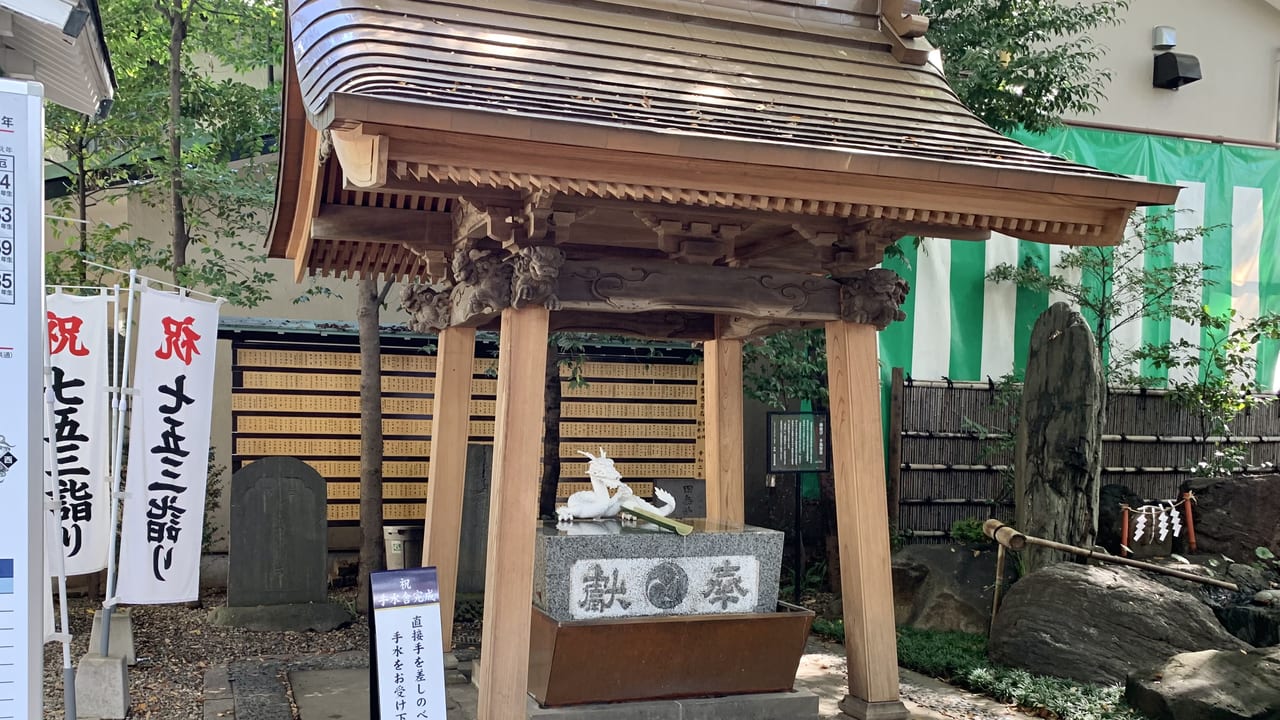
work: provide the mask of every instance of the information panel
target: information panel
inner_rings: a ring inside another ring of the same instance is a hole
[[[42,621],[41,582],[43,571],[41,514],[42,462],[42,426],[40,410],[43,365],[40,338],[43,185],[42,162],[43,126],[42,87],[37,83],[0,79],[0,387],[5,388],[5,402],[0,414],[0,718],[41,718]]]
[[[436,567],[419,567],[372,573],[371,578],[370,630],[371,634],[371,717],[375,720],[446,720],[442,632]]]
[[[768,446],[769,452],[767,473],[825,472],[830,470],[829,452],[828,417],[823,413],[801,412],[790,413],[772,412],[767,414],[768,422]]]

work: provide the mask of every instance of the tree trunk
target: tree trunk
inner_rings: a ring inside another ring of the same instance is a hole
[[[1092,332],[1081,316],[1064,303],[1054,303],[1034,325],[1027,367],[1017,439],[1015,474],[1016,529],[1029,535],[1080,547],[1093,547],[1096,537],[1102,457],[1101,429],[1103,424],[1103,380]],[[1063,553],[1040,547],[1029,547],[1023,554],[1023,574],[1028,574],[1038,569],[1068,559]]]
[[[77,141],[77,187],[79,247],[79,254],[76,261],[76,272],[77,284],[83,286],[87,285],[87,268],[86,261],[89,243],[89,231],[87,210],[88,194],[87,182],[88,182],[85,160],[85,154],[87,150],[83,129]],[[87,121],[81,123],[82,130]]]
[[[182,5],[182,0],[173,0],[168,13],[170,24],[169,62],[169,124],[168,128],[170,187],[173,233],[173,249],[172,266],[175,283],[182,285],[181,270],[186,265],[189,237],[183,195],[183,172],[181,127],[182,53],[187,30],[186,18]]]
[[[386,568],[383,547],[382,476],[383,441],[382,424],[379,315],[380,303],[377,279],[363,277],[358,284],[358,307],[357,314],[360,354],[360,408],[361,452],[360,505],[361,541],[359,561],[357,610],[362,613],[368,612],[370,573]]]
[[[560,435],[559,430],[561,391],[557,346],[555,342],[549,342],[547,348],[544,417],[542,476],[539,497],[539,516],[554,518],[560,471]]]

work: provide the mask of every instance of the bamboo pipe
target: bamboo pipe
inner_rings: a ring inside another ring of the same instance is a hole
[[[1211,578],[1207,578],[1153,564],[1094,551],[1023,534],[995,519],[988,519],[983,526],[984,534],[1004,546],[1019,552],[1030,544],[1064,552],[1091,559],[1138,568],[1199,583],[1220,587],[1238,592],[1239,588],[1236,584]]]
[[[991,622],[988,628],[993,627],[998,610],[1001,598],[1003,586],[1006,560],[1006,547],[1002,544],[998,544],[996,564],[995,586],[993,592]]]

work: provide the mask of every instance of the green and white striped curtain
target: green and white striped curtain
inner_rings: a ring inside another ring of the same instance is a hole
[[[1215,313],[1235,309],[1237,323],[1244,323],[1264,312],[1280,312],[1280,151],[1077,128],[1062,128],[1040,136],[1018,135],[1021,142],[1070,159],[1116,173],[1183,186],[1174,220],[1178,227],[1223,226],[1200,240],[1178,244],[1173,255],[1176,262],[1203,262],[1217,267],[1208,273],[1203,302]],[[1057,260],[1066,248],[1033,243],[995,234],[986,243],[929,238],[918,244],[909,239],[900,243],[906,257],[885,262],[911,283],[905,321],[892,325],[880,334],[881,361],[886,375],[891,367],[902,367],[915,379],[994,380],[1025,365],[1033,322],[1055,298],[983,280],[988,270],[1002,263],[1036,262],[1042,270],[1056,272]],[[1114,347],[1134,349],[1144,342],[1162,342],[1183,338],[1201,345],[1202,329],[1183,322],[1146,319],[1119,328],[1113,335]],[[1264,390],[1280,391],[1280,343],[1265,340],[1258,349],[1257,378]],[[1146,376],[1161,378],[1153,368],[1140,368]]]

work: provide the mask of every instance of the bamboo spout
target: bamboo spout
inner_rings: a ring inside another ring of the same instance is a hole
[[[1211,578],[1207,578],[1162,566],[1061,543],[1023,534],[995,519],[989,519],[983,523],[984,534],[1003,546],[1016,551],[1021,551],[1028,545],[1036,545],[1103,562],[1124,565],[1199,583],[1223,588],[1238,592],[1239,588],[1236,584]]]

